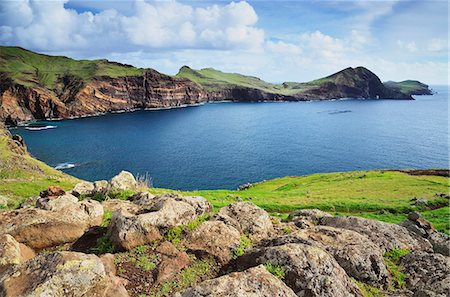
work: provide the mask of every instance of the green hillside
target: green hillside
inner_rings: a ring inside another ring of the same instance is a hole
[[[205,68],[198,71],[187,66],[183,66],[179,71],[176,76],[179,77],[187,78],[201,85],[211,91],[217,91],[234,87],[241,87],[258,89],[270,93],[274,93],[288,95],[296,94],[299,90],[291,87],[289,84],[276,84],[268,83],[254,76],[248,76],[236,73],[228,73],[213,69],[214,68]],[[301,85],[297,83],[296,86]]]
[[[430,89],[429,91],[429,86],[418,81],[414,80],[407,80],[399,82],[389,81],[384,83],[385,86],[391,89],[393,89],[405,93],[413,95],[424,95],[428,94],[431,95],[432,93]]]
[[[0,72],[5,72],[17,82],[28,86],[33,85],[40,85],[52,89],[58,77],[68,74],[76,76],[86,80],[96,76],[107,76],[114,77],[138,75],[142,74],[143,70],[131,66],[110,62],[106,60],[75,60],[67,57],[59,56],[50,56],[32,52],[19,47],[0,46]]]

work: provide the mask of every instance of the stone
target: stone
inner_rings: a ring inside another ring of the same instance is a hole
[[[105,211],[114,212],[119,210],[122,209],[126,210],[130,212],[137,212],[140,208],[139,206],[126,200],[114,199],[110,199],[100,202],[103,207]]]
[[[18,265],[36,256],[34,251],[28,247],[16,241],[11,235],[7,234],[0,235],[0,274],[10,267]]]
[[[84,181],[75,185],[75,186],[71,191],[74,196],[79,197],[82,195],[86,195],[88,196],[93,195],[94,191],[94,185],[92,182]]]
[[[52,197],[42,197],[36,200],[36,208],[52,211],[58,211],[66,209],[70,209],[70,208],[75,206],[78,202],[78,198],[71,194],[66,193],[68,194],[63,194],[63,195],[56,198]]]
[[[155,196],[147,192],[139,192],[129,197],[128,200],[132,201],[134,204],[141,205],[152,205],[155,201]]]
[[[332,217],[332,215],[326,212],[322,211],[318,209],[302,209],[290,213],[288,217],[288,219],[292,219],[296,217],[302,217],[311,221],[317,221],[324,217]]]
[[[237,264],[244,268],[267,263],[280,266],[284,269],[285,273],[284,282],[299,296],[336,297],[363,296],[361,291],[332,256],[323,250],[315,246],[301,243],[290,243],[285,245],[256,249],[245,254],[237,259]]]
[[[402,258],[399,267],[407,276],[406,280],[407,288],[415,292],[424,291],[430,291],[437,296],[450,296],[450,258],[439,254],[431,254],[421,251],[414,251]],[[420,294],[424,295],[427,292],[423,292]]]
[[[248,234],[249,238],[253,241],[259,241],[268,238],[270,234],[274,232],[273,224],[268,213],[259,207],[254,204],[250,202],[236,202],[220,209],[219,214],[221,215],[225,215],[236,221],[239,225],[241,232]]]
[[[74,242],[84,234],[86,230],[91,227],[100,225],[103,217],[103,208],[99,202],[91,200],[85,200],[77,203],[72,203],[64,204],[68,207],[63,207],[53,204],[46,206],[49,210],[37,208],[28,208],[2,212],[0,214],[0,234],[10,234],[19,242],[24,244],[34,249],[39,249],[56,246],[61,244]],[[56,197],[52,202],[60,200]],[[68,201],[62,200],[66,203]]]
[[[8,203],[8,199],[9,200],[7,197],[0,195],[0,208],[6,208]]]
[[[94,187],[93,192],[92,194],[94,195],[96,194],[105,195],[109,192],[110,186],[108,181],[104,180],[99,180],[101,181],[95,181],[93,184]]]
[[[29,297],[48,296],[58,297],[69,296],[77,297],[85,296],[126,297],[128,295],[120,279],[107,274],[101,260],[96,255],[73,252],[55,252],[45,255],[40,255],[4,273],[0,278],[0,291],[4,297],[29,296]]]
[[[213,279],[205,281],[195,286],[178,293],[175,293],[174,297],[202,297],[206,296],[215,297],[234,297],[238,296],[255,297],[296,297],[297,295],[281,281],[266,270],[261,264],[260,266],[248,269],[242,272],[236,272]]]
[[[45,190],[40,193],[40,197],[44,197],[42,198],[49,197],[56,197],[64,195],[65,193],[64,189],[58,186],[51,186],[46,190]]]
[[[137,183],[133,175],[129,172],[125,171],[121,171],[120,173],[112,178],[109,184],[110,186],[110,192],[113,192],[112,193],[121,191],[126,190],[133,190],[137,187]]]
[[[414,205],[419,206],[423,206],[428,204],[428,200],[424,198],[422,198],[417,200],[416,200],[414,204]]]
[[[390,251],[396,248],[414,250],[432,251],[432,246],[427,240],[409,232],[406,228],[398,225],[374,220],[350,216],[346,217],[340,216],[338,217],[325,217],[320,220],[320,224],[332,227],[346,229],[355,231],[361,234],[365,235],[379,247],[383,253]]]
[[[164,282],[174,278],[180,271],[188,266],[190,262],[188,254],[184,252],[179,251],[173,244],[167,241],[165,241],[159,245],[156,250],[161,255],[161,261],[158,267],[156,282],[158,284],[164,283]]]
[[[227,225],[221,221],[206,221],[198,226],[198,227],[189,233],[186,239],[185,244],[186,248],[201,258],[213,257],[222,265],[227,264],[232,258],[232,251],[240,246],[240,232],[233,227]]]
[[[33,196],[26,199],[26,200],[21,203],[20,208],[32,208],[36,206],[36,203],[39,198],[42,198],[39,196]]]
[[[137,246],[147,244],[162,238],[162,234],[169,229],[175,226],[185,224],[191,221],[197,217],[195,209],[190,204],[170,198],[166,197],[156,201],[151,207],[144,206],[136,210],[132,211],[124,209],[120,209],[113,214],[109,227],[111,234],[111,241],[118,250],[129,250]]]
[[[361,282],[366,283],[379,288],[387,288],[389,281],[389,275],[384,262],[383,254],[378,246],[376,245],[366,236],[350,230],[321,226],[317,226],[310,229],[306,229],[300,230],[285,237],[291,238],[290,242],[295,243],[295,239],[298,238],[304,239],[300,243],[310,242],[324,250],[334,257],[339,264],[346,272],[350,276]]]

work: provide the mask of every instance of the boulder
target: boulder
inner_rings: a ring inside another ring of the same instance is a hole
[[[174,295],[176,297],[202,297],[206,296],[215,297],[233,297],[237,296],[260,297],[296,297],[295,293],[281,281],[270,273],[262,265],[257,267],[251,268],[242,272],[236,272],[213,279],[205,281],[193,287],[187,289]]]
[[[36,200],[36,208],[52,211],[59,211],[72,208],[73,207],[78,203],[78,198],[71,194],[66,193],[56,198],[52,197],[42,197]]]
[[[32,208],[36,206],[36,203],[39,198],[42,198],[39,196],[33,196],[28,198],[20,204],[20,208]]]
[[[0,277],[0,295],[7,297],[30,296],[28,297],[49,296],[74,296],[88,296],[123,297],[128,296],[121,279],[107,274],[101,260],[96,255],[73,252],[56,252],[45,255],[40,255],[8,271]]]
[[[139,206],[126,200],[114,199],[109,199],[101,202],[101,204],[103,207],[105,211],[107,211],[114,212],[119,210],[122,209],[126,210],[130,212],[137,212],[140,208]]]
[[[248,202],[236,202],[224,207],[219,211],[219,215],[225,215],[229,217],[237,222],[240,228],[241,232],[248,234],[250,239],[254,241],[259,241],[267,238],[274,231],[272,222],[267,212],[252,203]]]
[[[28,247],[16,241],[12,236],[8,234],[0,235],[0,274],[10,267],[13,266],[18,265],[36,256],[34,251]]]
[[[189,203],[166,197],[161,199],[156,200],[152,206],[148,207],[144,206],[132,211],[121,209],[113,214],[109,228],[111,235],[111,241],[117,250],[129,250],[137,246],[147,244],[161,238],[165,231],[175,226],[185,224],[189,222],[197,217],[195,209]]]
[[[389,281],[389,275],[384,262],[383,254],[378,246],[376,245],[364,235],[362,235],[354,231],[324,226],[318,226],[310,229],[304,229],[287,236],[291,238],[290,242],[295,243],[295,239],[298,238],[308,241],[331,254],[339,264],[347,273],[350,276],[361,282],[366,283],[379,288],[387,288]],[[303,240],[299,243],[305,243]]]
[[[121,191],[126,190],[133,190],[137,187],[137,183],[133,175],[129,172],[125,171],[121,171],[120,173],[112,178],[109,184],[110,190],[112,193]]]
[[[0,208],[6,208],[8,203],[8,199],[9,200],[7,197],[0,195]]]
[[[245,254],[238,259],[238,265],[244,268],[267,263],[281,266],[285,272],[285,282],[298,296],[337,297],[363,296],[360,290],[333,257],[323,250],[315,246],[299,243],[292,243],[279,246],[257,249]]]
[[[82,195],[93,195],[94,189],[94,185],[92,182],[84,181],[74,185],[76,186],[72,189],[71,193],[77,197],[79,197]]]
[[[98,194],[105,195],[109,192],[110,186],[108,181],[104,180],[99,180],[101,181],[95,181],[93,184],[94,187],[92,195]]]
[[[240,246],[240,232],[233,227],[227,225],[221,221],[206,221],[198,226],[198,227],[188,234],[185,244],[186,248],[194,252],[199,257],[214,257],[221,265],[228,263],[232,258],[232,251]]]
[[[49,209],[33,208],[27,208],[4,212],[0,213],[0,234],[10,234],[18,241],[34,249],[41,249],[75,241],[82,236],[87,229],[91,227],[100,225],[103,217],[103,208],[99,202],[90,200],[86,200],[75,203],[68,203],[66,198],[61,199],[57,198],[44,203],[40,206]],[[57,203],[59,200],[66,207],[61,207]]]
[[[147,192],[139,192],[129,197],[128,200],[132,201],[134,204],[141,205],[152,205],[155,201],[155,196]]]
[[[312,227],[317,224],[318,224],[319,220],[324,217],[332,217],[332,215],[326,212],[322,211],[318,209],[301,209],[303,210],[298,210],[293,212],[289,214],[288,219],[292,221],[297,227],[302,228],[308,228]]]
[[[40,193],[40,197],[57,197],[65,194],[65,190],[58,186],[51,186],[46,190],[45,190]]]
[[[428,241],[416,235],[411,233],[405,228],[398,225],[375,220],[349,216],[347,217],[342,216],[338,217],[325,217],[320,220],[320,224],[332,227],[346,229],[355,231],[366,236],[377,245],[378,245],[383,253],[387,252],[396,248],[415,250],[432,251],[432,246]]]
[[[164,282],[174,278],[180,271],[188,266],[190,262],[188,254],[185,252],[179,251],[171,242],[166,241],[157,246],[156,250],[160,255],[161,261],[158,267],[156,282],[158,284],[164,283]]]
[[[450,236],[443,233],[439,232],[433,227],[431,223],[424,218],[417,212],[413,212],[409,214],[407,219],[398,224],[412,232],[428,240],[432,245],[435,252],[442,254],[446,256],[450,256]]]
[[[439,254],[431,254],[421,251],[414,251],[402,258],[400,264],[400,268],[407,276],[406,280],[407,288],[424,296],[450,296],[450,258]]]

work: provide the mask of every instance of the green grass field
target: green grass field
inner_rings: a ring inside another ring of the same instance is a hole
[[[76,60],[61,56],[50,56],[36,53],[17,47],[0,46],[0,72],[5,72],[17,82],[27,86],[38,85],[53,89],[58,78],[64,75],[73,75],[81,78],[87,80],[95,76],[105,76],[114,77],[138,75],[143,74],[143,69],[139,69],[134,67],[129,67],[115,63],[111,63],[106,60]]]

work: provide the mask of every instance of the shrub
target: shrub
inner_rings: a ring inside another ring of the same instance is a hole
[[[107,227],[109,224],[111,220],[113,213],[112,211],[106,210],[105,209],[102,220],[101,227]]]
[[[252,244],[251,240],[244,234],[240,236],[240,243],[239,247],[233,250],[233,254],[231,258],[236,259],[244,254],[247,250],[251,248]]]
[[[285,272],[284,268],[279,265],[275,265],[271,263],[266,263],[264,265],[268,272],[269,272],[279,279],[282,280],[285,278]]]
[[[189,222],[186,226],[187,230],[191,231],[198,227],[200,224],[208,220],[209,220],[209,215],[205,214],[198,216],[197,218]]]
[[[405,280],[407,275],[399,270],[398,264],[403,257],[410,253],[410,250],[400,249],[396,248],[384,254],[385,263],[388,270],[391,276],[390,290],[397,288],[401,289],[405,287]]]

